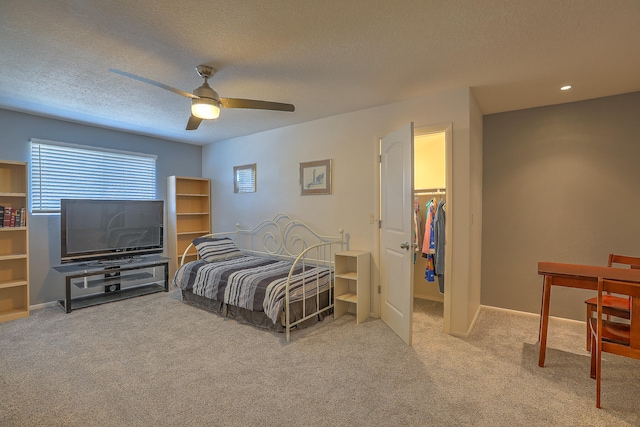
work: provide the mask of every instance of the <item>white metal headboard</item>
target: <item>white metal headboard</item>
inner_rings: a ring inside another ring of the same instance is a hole
[[[237,223],[235,231],[212,233],[201,237],[231,237],[243,252],[251,255],[266,256],[278,258],[295,259],[306,249],[313,246],[320,245],[318,251],[313,251],[316,255],[306,255],[327,264],[332,263],[333,253],[345,249],[345,238],[343,229],[338,230],[339,235],[335,236],[322,235],[313,230],[303,222],[292,218],[287,214],[279,213],[272,219],[264,220],[251,229],[244,229]],[[181,261],[182,266],[188,252],[192,250],[193,244],[185,249]],[[337,245],[339,249],[333,247]]]

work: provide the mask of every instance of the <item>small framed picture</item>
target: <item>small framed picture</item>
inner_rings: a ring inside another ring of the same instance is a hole
[[[318,195],[331,194],[332,189],[331,184],[331,159],[316,161],[300,163],[300,175],[301,195]]]
[[[256,192],[256,163],[252,164],[239,166],[234,166],[234,193],[249,193]]]

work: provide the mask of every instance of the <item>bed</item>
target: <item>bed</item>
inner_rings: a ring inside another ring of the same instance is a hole
[[[172,284],[181,289],[183,302],[218,314],[272,330],[285,332],[286,340],[290,342],[291,330],[311,326],[322,319],[333,310],[333,255],[345,248],[344,231],[340,230],[337,236],[324,236],[315,232],[304,223],[284,214],[278,214],[272,219],[264,220],[252,229],[242,229],[238,223],[234,231],[208,234],[194,239],[184,252],[180,265],[173,278]],[[195,251],[196,259],[186,262]]]

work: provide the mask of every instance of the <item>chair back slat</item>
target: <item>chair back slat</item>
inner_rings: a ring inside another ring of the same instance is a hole
[[[640,297],[640,283],[619,281],[614,280],[602,279],[603,292],[611,292],[634,297]]]
[[[610,267],[614,264],[621,264],[629,266],[633,269],[640,269],[640,257],[636,257],[620,255],[610,253],[608,260],[608,266]]]
[[[630,348],[640,350],[640,297],[632,297],[631,306],[631,315],[630,338]]]

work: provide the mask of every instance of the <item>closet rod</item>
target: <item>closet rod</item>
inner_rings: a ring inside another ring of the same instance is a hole
[[[433,188],[429,189],[415,189],[414,191],[414,195],[445,195],[446,193],[446,189],[444,188]]]

